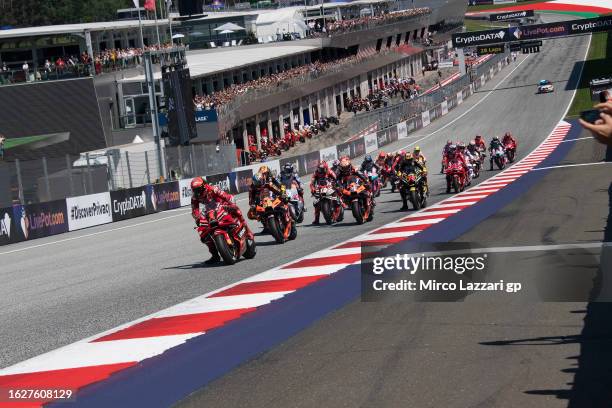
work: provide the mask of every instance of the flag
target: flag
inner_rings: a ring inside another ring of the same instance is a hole
[[[151,11],[155,11],[156,9],[156,5],[155,0],[145,0],[144,6],[145,10]]]

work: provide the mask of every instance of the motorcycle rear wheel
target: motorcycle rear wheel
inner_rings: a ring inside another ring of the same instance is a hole
[[[458,179],[453,179],[452,186],[455,193],[455,194],[459,193],[460,190],[458,181],[456,180]]]
[[[220,255],[223,260],[227,265],[231,265],[235,264],[238,259],[235,249],[231,248],[227,243],[223,235],[215,235],[214,238],[215,245]]]
[[[247,247],[245,252],[243,256],[247,259],[251,259],[255,257],[256,253],[257,253],[256,244],[254,240],[248,240],[247,238],[246,245]]]
[[[283,234],[281,230],[281,227],[275,217],[270,217],[268,220],[268,229],[271,234],[274,238],[277,243],[284,243],[285,241]]]

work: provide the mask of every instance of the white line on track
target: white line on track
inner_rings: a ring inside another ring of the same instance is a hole
[[[399,150],[408,148],[413,145],[415,145],[445,129],[464,117],[484,101],[503,83],[521,66],[521,64],[527,60],[531,54],[528,54],[527,57],[518,63],[516,67],[509,72],[499,83],[480,100],[459,116],[440,128],[425,136],[415,141],[410,143]]]
[[[597,165],[608,164],[612,164],[612,162],[595,162],[593,163],[585,163],[577,164],[561,165],[553,166],[538,168],[534,168],[533,171],[544,170],[553,169],[564,168],[575,167],[588,166]]]
[[[590,136],[588,137],[584,137],[572,139],[568,139],[561,142],[562,143],[575,141],[584,140],[590,139],[588,140],[594,140],[594,138]]]

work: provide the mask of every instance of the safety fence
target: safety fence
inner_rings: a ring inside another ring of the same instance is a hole
[[[189,205],[191,198],[190,183],[191,179],[185,172],[179,180],[121,189],[114,191],[97,193],[32,204],[19,204],[0,209],[0,245],[4,245],[81,229],[177,208]],[[396,141],[408,138],[409,134],[429,125],[433,121],[447,114],[491,79],[508,61],[505,57],[491,62],[483,67],[474,81],[436,105],[416,116],[383,129],[344,143],[301,155],[271,161],[264,163],[274,172],[278,173],[284,164],[292,163],[299,175],[311,174],[321,160],[331,161],[343,156],[354,158],[373,152]],[[205,176],[206,180],[224,191],[234,194],[246,192],[259,164],[239,168],[223,173]],[[181,159],[183,164],[187,163],[191,164],[190,159]],[[182,154],[189,149],[181,150]],[[85,184],[89,183],[86,176]]]
[[[230,171],[239,164],[234,145],[198,145],[167,147],[161,148],[161,158],[153,142],[146,142],[142,144],[134,144],[119,148],[108,148],[102,151],[87,153],[80,156],[45,157],[35,160],[17,160],[9,162],[0,162],[0,186],[2,193],[0,200],[0,207],[15,204],[28,204],[55,200],[70,196],[77,196],[136,187],[154,183],[160,180],[175,180],[200,174],[210,174]]]

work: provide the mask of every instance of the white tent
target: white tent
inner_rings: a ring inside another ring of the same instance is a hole
[[[241,30],[245,30],[245,28],[238,25],[230,22],[222,25],[214,29],[216,31],[222,31],[231,30],[232,32]]]
[[[298,32],[302,37],[304,37],[308,28],[304,22],[304,18],[300,11],[295,8],[283,8],[273,11],[259,14],[255,23],[256,23],[257,37],[264,38],[271,36],[275,38],[277,34]]]

